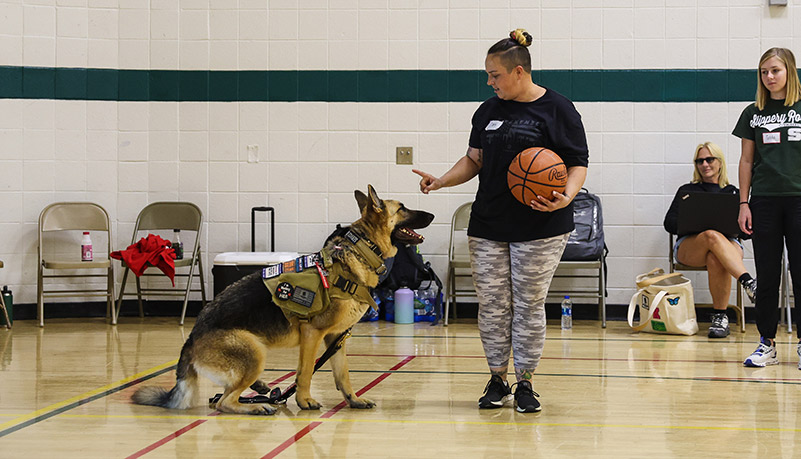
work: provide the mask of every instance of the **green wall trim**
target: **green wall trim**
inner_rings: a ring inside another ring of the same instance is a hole
[[[0,98],[15,99],[49,99],[131,101],[280,101],[287,102],[308,101],[331,102],[464,102],[483,101],[494,94],[486,84],[486,73],[479,70],[456,70],[262,71],[131,70],[0,66]],[[659,70],[538,70],[531,73],[534,81],[557,91],[576,102],[742,102],[754,100],[756,88],[756,70],[722,69],[663,69]]]

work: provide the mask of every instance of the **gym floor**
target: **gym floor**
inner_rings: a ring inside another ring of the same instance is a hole
[[[727,339],[707,340],[704,325],[698,335],[689,337],[631,333],[625,322],[612,322],[603,330],[596,321],[577,321],[572,331],[562,331],[556,321],[550,322],[543,358],[533,381],[544,411],[534,414],[518,414],[510,403],[498,410],[479,410],[476,403],[489,377],[475,321],[457,321],[446,328],[425,323],[398,325],[382,321],[358,324],[347,343],[353,388],[378,404],[371,411],[346,408],[326,365],[313,377],[312,394],[324,405],[320,411],[301,411],[292,399],[272,416],[223,415],[209,408],[204,401],[221,390],[202,378],[198,405],[184,411],[130,404],[130,394],[141,385],[172,386],[179,349],[191,330],[193,319],[181,328],[176,317],[137,319],[124,317],[116,328],[99,319],[49,319],[42,330],[33,320],[16,321],[11,332],[0,328],[0,457],[353,457],[508,457],[524,455],[539,457],[685,457],[722,456],[795,457],[801,455],[801,373],[797,368],[796,339],[782,329],[778,338],[780,365],[761,369],[744,368],[741,361],[754,350],[759,336],[751,323],[745,335],[735,331]],[[292,382],[298,351],[286,348],[273,353],[262,378],[284,389]]]

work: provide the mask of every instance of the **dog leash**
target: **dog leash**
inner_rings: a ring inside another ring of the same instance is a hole
[[[283,393],[279,387],[273,388],[268,395],[259,395],[252,397],[239,397],[239,403],[253,403],[285,404],[288,398],[296,392],[297,388],[296,382],[293,382]],[[339,351],[344,343],[351,335],[351,327],[338,336],[336,340],[329,346],[321,357],[317,361],[314,367],[313,374],[327,362],[335,353]],[[223,394],[217,394],[209,399],[209,404],[214,404],[221,398]]]

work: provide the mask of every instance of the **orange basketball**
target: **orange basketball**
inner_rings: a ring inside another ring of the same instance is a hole
[[[559,156],[551,150],[541,147],[533,147],[523,151],[515,157],[509,167],[507,176],[508,186],[514,197],[526,206],[539,195],[546,199],[552,199],[552,191],[564,192],[567,179],[567,173],[565,165]]]

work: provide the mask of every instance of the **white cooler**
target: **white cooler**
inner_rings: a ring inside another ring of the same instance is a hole
[[[225,252],[217,255],[214,259],[212,271],[213,277],[213,291],[215,296],[224,290],[227,286],[232,284],[243,277],[254,272],[259,271],[266,266],[292,260],[300,256],[298,252]]]

